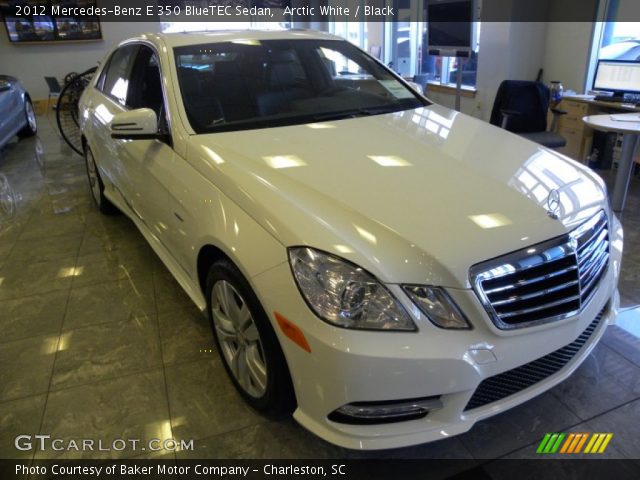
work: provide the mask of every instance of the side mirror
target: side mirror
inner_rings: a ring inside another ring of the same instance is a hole
[[[152,109],[146,108],[142,108],[116,114],[111,121],[110,126],[111,137],[115,139],[138,140],[148,140],[157,139],[162,136],[158,131],[158,126],[157,115]]]

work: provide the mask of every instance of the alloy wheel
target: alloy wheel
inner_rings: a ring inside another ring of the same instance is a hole
[[[100,205],[101,198],[100,183],[96,165],[92,154],[90,150],[87,150],[86,154],[86,158],[87,170],[92,195],[97,205]]]
[[[30,101],[26,101],[25,104],[25,110],[28,123],[29,127],[32,131],[32,132],[36,132],[37,128],[37,124],[35,112],[32,104]]]
[[[214,285],[212,291],[211,305],[214,325],[223,356],[234,378],[246,393],[255,398],[260,398],[265,394],[267,387],[267,368],[260,334],[246,301],[230,283],[224,280],[219,280]]]

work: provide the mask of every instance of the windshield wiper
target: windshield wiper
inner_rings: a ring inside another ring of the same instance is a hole
[[[313,115],[313,121],[324,121],[368,116],[396,111],[396,106],[385,106],[383,107],[361,108],[343,111],[331,112]]]

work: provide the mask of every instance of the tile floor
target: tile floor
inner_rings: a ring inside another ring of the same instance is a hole
[[[107,217],[98,214],[91,202],[82,159],[64,145],[51,125],[52,119],[40,118],[40,137],[9,144],[0,153],[0,413],[0,458],[31,458],[34,454],[13,449],[15,435],[45,433],[68,439],[160,438],[194,439],[195,451],[159,452],[166,457],[254,458],[381,457],[483,459],[501,457],[531,457],[539,440],[547,431],[598,431],[615,433],[606,456],[640,458],[640,436],[636,433],[640,417],[640,310],[629,309],[575,375],[553,390],[513,410],[477,424],[469,433],[451,439],[416,447],[372,453],[346,451],[323,442],[290,421],[273,423],[247,409],[232,387],[215,352],[208,325],[125,216]],[[626,230],[626,247],[620,288],[624,307],[640,304],[640,178],[635,178],[623,220]],[[105,454],[123,458],[149,455],[127,450]],[[51,458],[56,452],[37,453],[37,458]]]

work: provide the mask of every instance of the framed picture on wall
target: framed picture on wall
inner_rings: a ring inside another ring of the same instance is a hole
[[[12,16],[16,6],[23,5],[33,6],[37,4],[49,6],[61,4],[59,0],[41,0],[37,1],[15,0],[4,1],[0,0],[0,11],[7,33],[8,38],[11,43],[29,43],[52,42],[81,41],[91,41],[102,40],[102,34],[99,17],[80,17],[37,15]],[[87,7],[96,5],[96,0],[82,0],[74,1],[64,0],[64,7],[74,6]],[[24,11],[37,12],[39,9],[32,8]],[[50,7],[45,10],[51,12]]]

